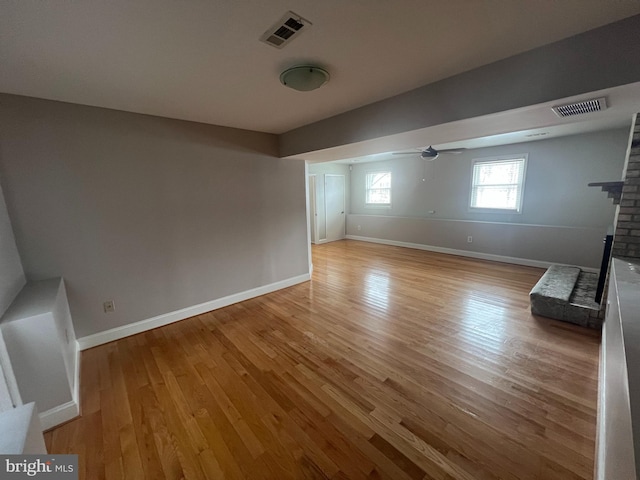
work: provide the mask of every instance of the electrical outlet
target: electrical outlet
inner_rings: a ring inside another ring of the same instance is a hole
[[[103,304],[103,308],[105,313],[111,313],[115,311],[115,307],[113,299],[108,301],[105,301]]]
[[[473,239],[472,236],[468,236],[467,238],[467,242],[470,243],[472,243]]]
[[[360,231],[361,229],[361,225],[357,225],[357,230]]]

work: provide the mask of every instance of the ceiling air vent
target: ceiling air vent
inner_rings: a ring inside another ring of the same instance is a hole
[[[306,29],[312,24],[307,20],[293,12],[289,11],[275,24],[263,34],[260,38],[261,41],[279,49],[282,48]]]
[[[604,97],[593,99],[591,99],[579,102],[552,107],[552,109],[557,116],[562,117],[566,117],[580,115],[592,112],[601,111],[607,109],[606,98]]]

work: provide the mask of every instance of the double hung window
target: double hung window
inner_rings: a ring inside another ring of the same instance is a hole
[[[367,206],[391,206],[391,171],[380,171],[378,172],[370,172],[366,173],[365,202]]]
[[[526,164],[527,158],[525,154],[517,156],[474,160],[472,168],[472,181],[470,199],[470,210],[500,211],[507,213],[521,213]]]

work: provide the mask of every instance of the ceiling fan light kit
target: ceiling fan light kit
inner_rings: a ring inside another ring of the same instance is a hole
[[[294,66],[282,72],[280,76],[280,82],[284,85],[298,91],[311,91],[320,87],[329,81],[330,77],[329,73],[325,70],[319,67],[307,65],[301,66]]]

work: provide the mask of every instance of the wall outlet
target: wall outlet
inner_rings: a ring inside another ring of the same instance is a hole
[[[357,225],[357,230],[360,231],[361,229],[361,225]]]
[[[472,243],[473,239],[472,236],[468,236],[467,238],[467,242],[470,243]]]
[[[105,301],[103,304],[103,308],[105,313],[111,313],[115,311],[115,308],[114,301],[110,300],[109,301]]]

